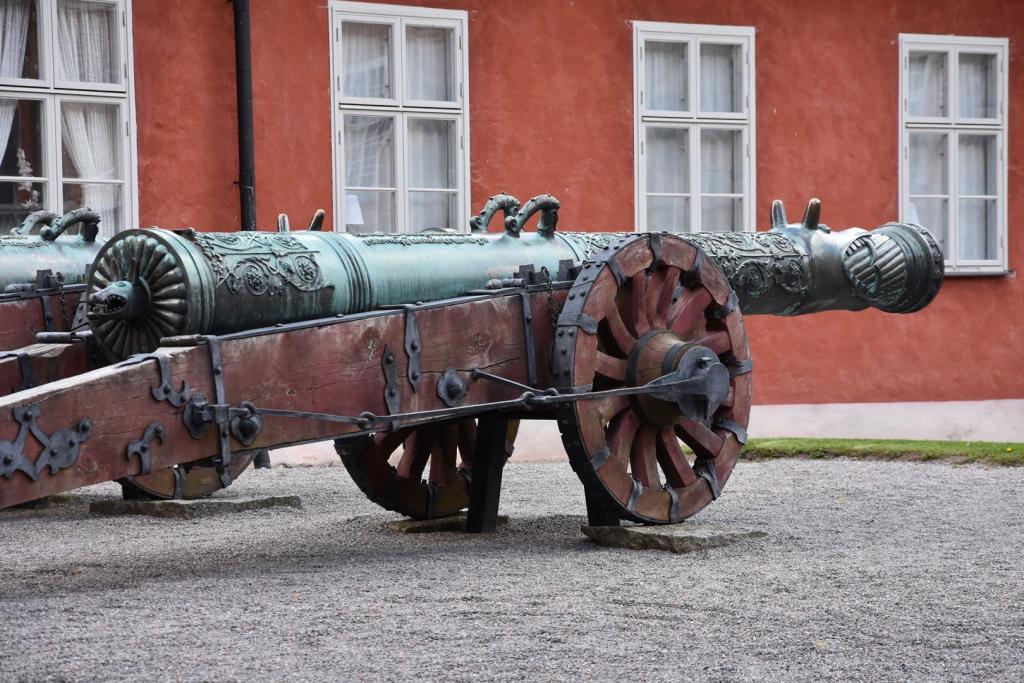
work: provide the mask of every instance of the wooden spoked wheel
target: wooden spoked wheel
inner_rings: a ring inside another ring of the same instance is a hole
[[[417,519],[430,519],[453,515],[469,506],[469,489],[476,438],[476,421],[472,417],[353,438],[336,440],[335,445],[343,463],[357,485],[370,500],[391,511]],[[510,420],[506,440],[506,459],[511,454],[518,427],[518,420]]]
[[[157,470],[145,475],[139,475],[118,480],[122,487],[122,493],[125,500],[138,499],[151,499],[160,500],[205,498],[223,488],[218,471],[215,466],[204,464],[183,464]],[[234,453],[228,470],[233,481],[242,474],[260,451],[247,451],[249,452]]]
[[[741,314],[728,281],[717,266],[705,258],[699,248],[681,238],[667,234],[634,235],[599,252],[594,260],[585,264],[568,295],[556,332],[553,359],[556,387],[599,390],[642,385],[680,368],[680,363],[699,363],[699,367],[714,366],[722,380],[721,400],[702,404],[698,398],[683,411],[679,404],[646,396],[620,396],[596,400],[582,400],[560,406],[558,424],[572,465],[587,488],[588,498],[613,516],[649,523],[674,523],[693,515],[717,497],[732,471],[745,437],[751,398],[749,350]],[[728,376],[728,396],[723,387]]]

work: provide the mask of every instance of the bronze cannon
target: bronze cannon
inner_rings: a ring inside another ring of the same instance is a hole
[[[0,235],[0,395],[84,371],[88,368],[84,345],[67,353],[65,348],[38,342],[38,334],[69,332],[73,326],[79,300],[85,289],[86,271],[105,241],[98,237],[100,214],[86,208],[73,210],[62,216],[44,211],[31,213],[22,224],[9,233]],[[78,235],[69,234],[68,229],[78,225]]]
[[[191,230],[137,230],[120,233],[99,252],[89,283],[89,316],[100,348],[113,360],[155,349],[163,337],[222,333],[453,297],[494,282],[512,281],[524,265],[554,277],[561,269],[576,267],[605,247],[633,233],[568,233],[556,231],[558,201],[548,195],[534,198],[520,209],[515,199],[503,194],[491,199],[469,234],[437,232],[411,235],[355,234],[316,231],[204,233]],[[820,203],[813,200],[800,224],[787,225],[781,202],[773,205],[771,231],[743,233],[702,233],[680,236],[700,248],[729,278],[744,313],[786,315],[876,307],[889,312],[912,312],[926,305],[937,291],[942,277],[934,262],[937,247],[926,231],[910,224],[888,224],[872,232],[856,229],[834,232],[819,222]],[[483,232],[493,213],[511,204],[518,208],[507,215],[503,234]],[[524,223],[536,212],[541,214],[537,232],[522,232]]]
[[[100,481],[151,475],[185,464],[207,468],[226,486],[252,450],[332,439],[357,484],[375,503],[413,517],[437,517],[469,507],[471,529],[492,528],[501,469],[521,419],[556,419],[571,463],[585,485],[589,517],[597,524],[629,519],[650,523],[674,522],[693,515],[721,493],[747,435],[753,369],[742,316],[759,312],[785,315],[874,307],[897,313],[917,311],[934,298],[942,282],[942,253],[926,229],[906,224],[833,232],[819,222],[819,204],[812,202],[800,223],[787,224],[780,204],[773,205],[771,231],[745,234],[558,233],[556,199],[543,195],[521,207],[504,194],[490,201],[470,234],[383,235],[198,233],[186,231],[130,231],[108,241],[92,268],[89,308],[96,340],[117,364],[0,398],[0,507]],[[506,213],[503,234],[484,233],[492,213]],[[534,213],[541,213],[537,232],[522,231]]]

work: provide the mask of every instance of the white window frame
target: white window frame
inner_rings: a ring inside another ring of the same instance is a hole
[[[78,185],[91,184],[117,185],[121,187],[123,225],[112,227],[113,232],[139,225],[138,190],[137,129],[134,95],[134,80],[132,0],[89,0],[119,7],[120,24],[118,51],[121,62],[120,84],[63,82],[56,77],[56,66],[58,45],[57,0],[37,0],[38,17],[39,79],[0,78],[0,96],[42,101],[41,137],[46,175],[24,176],[0,176],[0,182],[21,182],[44,183],[47,197],[42,208],[63,215],[63,189],[65,182]],[[119,106],[122,130],[120,155],[124,176],[121,180],[83,178],[65,178],[63,172],[60,106],[65,101],[98,103]]]
[[[949,229],[946,242],[945,271],[947,275],[1000,275],[1008,272],[1007,231],[1008,120],[1007,115],[1008,87],[1008,39],[943,35],[899,34],[900,66],[899,91],[900,113],[899,140],[899,201],[900,221],[910,220],[909,141],[911,132],[947,134],[948,182],[947,222]],[[995,135],[998,167],[997,176],[996,217],[998,237],[996,258],[989,260],[965,260],[958,257],[958,216],[959,180],[958,165],[959,137],[961,133]],[[958,56],[961,52],[995,54],[998,67],[996,105],[997,119],[960,118],[957,87],[959,64]],[[909,53],[913,51],[942,52],[947,54],[947,117],[922,117],[909,115]]]
[[[334,198],[334,231],[346,231],[345,199],[344,115],[389,116],[395,118],[396,233],[405,233],[409,222],[410,191],[420,191],[408,186],[406,175],[408,148],[406,137],[408,121],[412,118],[455,119],[459,150],[457,169],[457,211],[455,228],[464,232],[468,230],[468,222],[471,211],[469,186],[470,168],[468,18],[467,11],[357,2],[346,0],[330,0],[329,38],[331,63],[332,127],[334,142],[332,146],[332,163]],[[365,98],[343,97],[341,85],[342,74],[341,21],[354,21],[391,24],[394,44],[392,98]],[[457,49],[456,67],[457,89],[456,102],[439,102],[405,99],[404,53],[405,49],[404,28],[409,26],[445,27],[454,29]]]
[[[744,231],[756,231],[755,215],[756,191],[756,120],[754,27],[633,21],[634,149],[635,207],[635,225],[638,232],[647,231],[646,129],[649,123],[659,127],[678,127],[688,129],[690,192],[680,196],[690,196],[690,229],[701,225],[701,194],[701,188],[699,130],[703,128],[743,130],[744,156]],[[689,110],[685,112],[645,110],[646,67],[644,55],[645,40],[660,40],[687,44],[688,81],[691,95],[688,99]],[[741,97],[746,111],[738,113],[716,112],[700,112],[700,87],[699,50],[702,43],[739,45],[744,55],[744,74]]]

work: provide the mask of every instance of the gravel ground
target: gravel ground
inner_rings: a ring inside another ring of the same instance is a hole
[[[930,464],[797,461],[740,464],[723,497],[700,515],[705,520],[766,530],[769,537],[690,555],[605,549],[588,542],[579,532],[584,507],[581,487],[566,464],[509,465],[501,512],[513,517],[508,528],[496,535],[402,535],[382,529],[382,522],[397,518],[364,500],[340,467],[250,471],[226,495],[302,494],[305,509],[246,512],[193,521],[91,516],[88,501],[119,495],[110,483],[76,492],[49,510],[0,513],[0,620],[0,680],[14,680],[523,679],[929,679],[1023,679],[1024,675],[1024,469],[991,469]]]

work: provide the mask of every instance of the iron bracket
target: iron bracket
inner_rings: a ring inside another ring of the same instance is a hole
[[[397,376],[396,359],[394,354],[387,345],[382,355],[382,367],[385,379],[384,396],[386,406],[389,414],[394,414],[400,412],[401,402],[401,398],[398,386]]]
[[[232,457],[229,438],[229,413],[225,410],[216,414],[216,422],[218,429],[219,455],[214,458],[214,462],[222,487],[227,488],[232,482],[232,476],[229,469]],[[203,337],[208,346],[215,390],[215,408],[227,408],[226,394],[223,369],[220,350],[220,340],[214,336]]]
[[[717,428],[721,428],[731,432],[734,434],[741,445],[745,445],[748,437],[745,429],[734,421],[722,418],[720,418],[714,422],[713,426]]]
[[[160,385],[151,388],[151,393],[156,401],[166,401],[175,407],[181,407],[190,398],[191,392],[188,382],[182,381],[180,391],[175,391],[172,384],[170,368],[167,356],[163,354],[153,353],[148,355],[157,361],[160,374]]]
[[[417,320],[415,307],[411,305],[404,306],[405,314],[405,349],[408,359],[407,376],[413,392],[417,391],[421,378],[420,360],[422,344]]]
[[[568,327],[577,327],[588,334],[593,335],[597,334],[598,328],[598,322],[591,316],[584,314],[573,315],[568,313],[563,313],[558,317],[557,325],[559,328]],[[563,331],[559,329],[559,334]]]
[[[186,404],[192,395],[188,382],[182,381],[181,389],[177,391],[173,389],[172,377],[167,356],[161,353],[153,352],[154,353],[136,354],[119,363],[116,367],[122,367],[139,364],[149,360],[157,360],[160,377],[159,384],[151,388],[151,394],[156,401],[166,401],[175,407],[180,407]]]
[[[697,246],[697,252],[693,262],[690,268],[684,271],[681,275],[681,281],[683,285],[689,288],[697,287],[702,281],[702,270],[705,257],[705,251]]]
[[[524,344],[526,354],[528,383],[531,388],[536,387],[537,381],[537,371],[532,324],[532,306],[530,296],[526,290],[522,290],[520,294],[522,309]]]
[[[606,445],[596,452],[595,452],[590,462],[595,472],[603,466],[611,456],[611,451]]]
[[[717,477],[717,472],[711,459],[702,459],[695,462],[694,470],[698,477],[705,479],[708,483],[710,488],[713,500],[717,500],[721,494],[721,487]]]
[[[639,480],[632,478],[632,487],[629,499],[626,505],[625,510],[631,514],[634,510],[637,502],[642,492],[643,487]]]
[[[705,317],[716,320],[721,320],[728,316],[732,311],[738,307],[738,298],[736,293],[733,289],[729,295],[725,304],[710,310],[707,313]]]
[[[741,361],[734,358],[725,359],[724,363],[729,370],[730,376],[738,376],[752,372],[753,366],[753,360],[751,359]]]
[[[145,430],[143,436],[138,440],[130,442],[127,447],[127,458],[129,461],[134,457],[138,456],[140,464],[140,475],[145,475],[151,473],[151,463],[150,444],[155,438],[158,442],[163,443],[165,432],[164,428],[160,423],[154,422],[149,425]]]
[[[48,435],[38,426],[37,419],[41,413],[41,407],[37,402],[12,408],[14,418],[19,424],[19,433],[14,441],[0,440],[0,475],[9,479],[17,471],[21,471],[34,481],[45,468],[49,467],[51,475],[69,467],[77,460],[82,443],[88,440],[92,428],[91,421],[87,418],[80,419],[76,426],[70,429],[62,428]],[[25,446],[29,433],[44,447],[34,463],[29,460],[25,453]]]
[[[653,271],[662,261],[662,234],[659,232],[654,232],[650,234],[648,243],[653,255],[651,266],[649,267],[649,271]]]
[[[52,308],[50,297],[48,294],[42,294],[39,298],[41,305],[43,314],[44,328],[45,332],[53,332],[53,322],[54,318]]]
[[[17,358],[19,368],[21,377],[21,381],[19,385],[12,388],[12,393],[14,393],[34,387],[35,383],[33,371],[31,364],[31,357],[23,351],[0,353],[0,360],[8,358]]]
[[[663,485],[663,489],[669,494],[670,500],[670,504],[669,521],[672,523],[678,523],[681,519],[681,515],[679,511],[679,497],[675,490],[670,484],[667,483]]]

